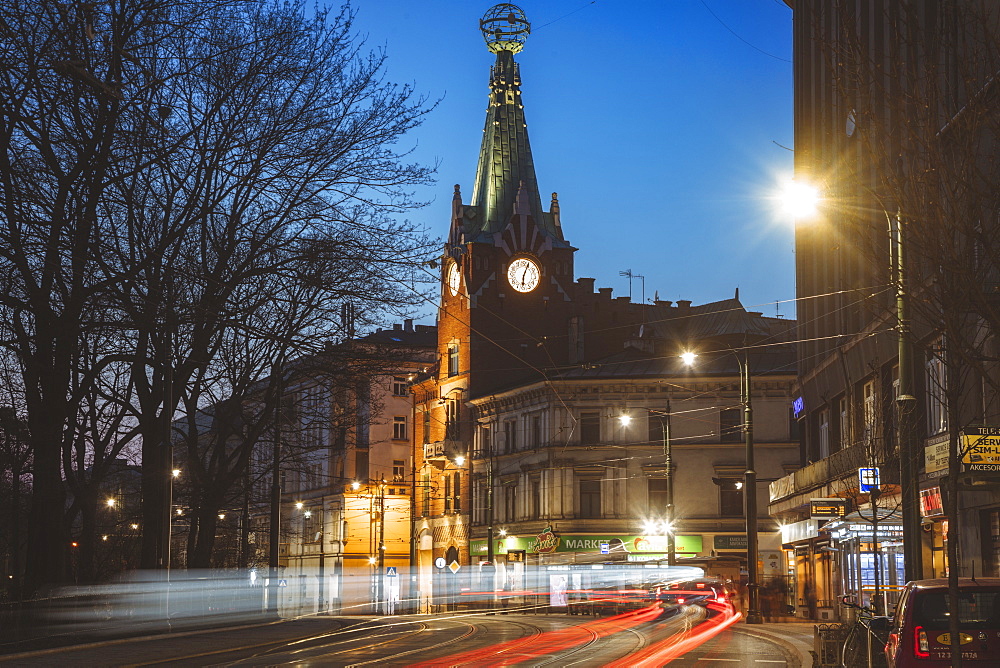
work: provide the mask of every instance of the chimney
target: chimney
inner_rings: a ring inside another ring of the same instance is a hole
[[[594,278],[579,278],[577,282],[581,289],[588,293],[593,293],[596,279]]]
[[[412,332],[414,331],[413,326],[413,319],[405,319],[404,322],[404,331],[408,332]]]

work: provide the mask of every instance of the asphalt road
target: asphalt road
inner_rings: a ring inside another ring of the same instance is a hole
[[[108,641],[17,656],[0,656],[0,664],[15,666],[278,666],[427,666],[478,665],[577,666],[635,665],[630,657],[640,657],[651,649],[667,647],[704,627],[705,611],[693,606],[670,618],[658,614],[597,618],[556,615],[481,615],[451,614],[381,618],[311,618],[238,628]],[[781,648],[772,642],[727,629],[674,657],[661,651],[643,665],[695,666],[776,668],[787,664]]]

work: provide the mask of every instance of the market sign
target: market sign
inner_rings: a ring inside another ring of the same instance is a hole
[[[841,517],[847,513],[847,503],[846,499],[838,498],[812,498],[810,501],[810,517],[813,519],[819,519],[836,518]]]
[[[567,535],[555,535],[555,547],[547,552],[589,552],[612,555],[626,553],[666,553],[668,549],[667,537],[662,535],[619,535],[615,534],[591,535]],[[509,536],[497,542],[495,554],[506,554],[515,549],[523,550],[529,554],[547,553],[537,548],[552,544],[544,531],[540,541],[536,535],[527,539]],[[702,535],[676,535],[675,540],[675,552],[679,554],[698,554],[702,552]],[[471,540],[470,547],[471,553],[480,555],[487,553],[487,542],[483,540]]]
[[[962,461],[965,465],[965,470],[969,472],[989,473],[1000,474],[1000,428],[994,427],[967,427],[960,434],[960,445],[962,456]]]

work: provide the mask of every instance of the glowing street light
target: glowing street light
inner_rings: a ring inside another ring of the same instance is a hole
[[[108,498],[106,501],[106,505],[110,508],[114,508],[116,505],[116,500],[113,498]]]

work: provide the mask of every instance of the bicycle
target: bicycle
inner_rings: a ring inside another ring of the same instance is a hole
[[[845,596],[841,600],[841,604],[858,611],[853,624],[849,629],[842,648],[840,665],[844,668],[885,668],[887,664],[884,649],[888,640],[890,621],[888,616],[874,615],[874,608],[858,605]]]

